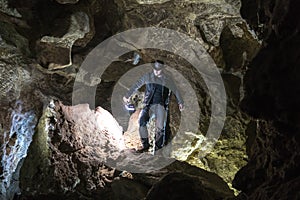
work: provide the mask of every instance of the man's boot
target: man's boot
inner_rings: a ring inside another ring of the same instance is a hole
[[[135,152],[140,153],[147,152],[150,146],[149,141],[149,139],[147,138],[141,138],[142,148],[139,149]]]

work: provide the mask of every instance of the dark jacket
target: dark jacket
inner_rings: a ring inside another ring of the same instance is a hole
[[[166,75],[168,74],[163,73],[161,78],[156,77],[153,72],[150,72],[141,77],[130,89],[124,97],[128,98],[136,91],[144,85],[146,85],[144,100],[144,104],[148,105],[150,104],[155,91],[155,87],[157,87],[157,83],[163,87],[163,93],[162,91],[164,103],[166,106],[168,103],[169,89],[173,92],[176,97],[177,101],[178,104],[182,104],[184,103],[182,98],[171,76]]]

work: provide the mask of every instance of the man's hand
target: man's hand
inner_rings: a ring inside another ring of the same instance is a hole
[[[126,98],[124,95],[123,99],[124,103],[129,103],[129,98]]]
[[[183,111],[184,107],[184,105],[183,104],[179,104],[179,110],[182,111]]]

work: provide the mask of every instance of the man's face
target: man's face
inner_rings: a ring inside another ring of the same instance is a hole
[[[153,70],[155,76],[160,77],[162,74],[162,70],[158,70],[154,69]]]
[[[163,64],[159,63],[160,62],[155,62],[154,64],[155,68],[156,68],[158,69],[153,69],[154,71],[155,76],[160,77],[162,74],[162,69],[158,70],[156,70],[163,67]]]

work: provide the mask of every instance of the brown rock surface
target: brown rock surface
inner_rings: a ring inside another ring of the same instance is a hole
[[[20,185],[23,190],[22,195],[24,199],[57,198],[73,199],[77,195],[76,199],[96,198],[115,199],[134,199],[146,197],[147,191],[151,188],[154,183],[160,182],[160,177],[176,171],[179,177],[175,176],[177,180],[189,176],[184,174],[203,177],[187,179],[203,184],[203,192],[212,196],[216,199],[222,196],[232,197],[233,193],[222,179],[216,175],[180,162],[175,162],[171,165],[163,168],[157,168],[154,162],[164,162],[164,157],[147,154],[139,155],[132,154],[128,151],[121,151],[124,147],[124,143],[122,135],[122,131],[116,122],[108,112],[99,107],[94,111],[89,109],[87,104],[72,106],[65,106],[59,102],[55,102],[55,107],[47,107],[39,123],[39,131],[35,137],[21,170],[21,176]],[[119,169],[126,167],[132,170],[147,170],[153,171],[150,173],[132,173],[120,170]],[[106,165],[116,163],[117,168],[113,168]],[[198,187],[191,189],[197,193]],[[151,196],[155,193],[154,189],[151,193]],[[36,181],[28,181],[33,178]],[[184,187],[182,184],[177,187]]]

